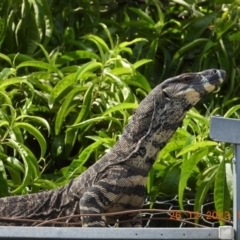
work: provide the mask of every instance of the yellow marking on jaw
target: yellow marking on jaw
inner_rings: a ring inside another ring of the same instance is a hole
[[[191,88],[187,90],[185,96],[189,103],[192,103],[190,104],[195,105],[200,99],[200,94],[195,90]]]
[[[205,86],[204,87],[207,92],[211,92],[212,91],[216,88],[215,85],[214,85],[207,83],[203,85]]]

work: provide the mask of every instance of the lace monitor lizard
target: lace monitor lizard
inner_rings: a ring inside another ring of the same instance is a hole
[[[206,94],[210,92],[223,82],[226,75],[225,71],[221,70],[210,69],[201,72],[193,73],[185,73],[168,79],[155,87],[139,105],[125,129],[122,135],[112,149],[99,160],[78,177],[70,182],[65,186],[53,190],[21,196],[13,196],[2,198],[0,200],[0,225],[37,225],[33,222],[3,221],[1,217],[20,218],[38,220],[47,220],[64,216],[80,214],[110,213],[133,209],[140,209],[143,205],[148,173],[152,166],[159,151],[164,147],[178,127],[181,126],[182,121],[185,116],[187,111],[193,106]],[[141,227],[141,220],[138,213],[130,214],[109,217],[99,216],[85,216],[81,218],[83,227],[105,227],[109,221],[124,220],[119,226],[126,227]],[[79,217],[72,217],[67,221],[80,221]]]

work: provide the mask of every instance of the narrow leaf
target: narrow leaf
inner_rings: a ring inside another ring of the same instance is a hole
[[[6,173],[4,166],[4,165],[1,159],[0,160],[0,187],[1,185],[0,190],[0,198],[3,197],[7,196],[8,194],[7,176]]]
[[[183,199],[184,191],[187,185],[187,182],[190,176],[191,176],[192,170],[196,167],[198,163],[202,158],[208,154],[208,149],[206,148],[204,148],[192,154],[192,156],[183,163],[180,179],[178,190],[179,196],[179,204],[181,209],[184,210],[183,207]]]
[[[231,204],[230,195],[226,181],[226,175],[225,162],[226,161],[222,160],[217,170],[215,182],[214,191],[214,200],[216,211],[218,214],[220,218],[224,218],[224,215],[225,211],[229,211],[230,206]],[[219,220],[219,222],[221,226],[225,225],[225,223],[223,220]]]
[[[213,146],[217,146],[218,144],[218,143],[211,141],[204,141],[200,142],[193,143],[190,145],[188,145],[181,150],[177,155],[177,157],[184,155],[184,154],[189,152],[192,151],[199,150],[199,149]]]
[[[71,165],[70,165],[68,170],[67,179],[70,179],[74,174],[74,173],[78,171],[78,169],[82,167],[88,159],[93,151],[104,142],[104,139],[102,139],[97,142],[95,142],[89,146],[84,149],[79,156],[78,159],[72,161]]]
[[[105,116],[99,116],[101,117],[97,117],[89,119],[78,124],[73,124],[75,125],[68,126],[68,128],[74,128],[72,129],[78,128],[82,128],[89,125],[89,124],[98,122],[103,121],[112,121],[119,125],[121,128],[122,126],[122,125],[120,121],[113,117]]]
[[[17,66],[17,69],[24,67],[34,67],[42,69],[45,69],[51,72],[55,72],[56,73],[61,77],[63,77],[63,75],[59,69],[54,66],[48,63],[40,61],[27,61],[22,63]]]
[[[209,172],[209,173],[204,179],[201,183],[197,190],[195,197],[194,203],[194,211],[198,213],[200,212],[200,210],[205,198],[215,179],[216,171],[214,168],[213,171]],[[198,222],[199,219],[196,219],[195,222]]]
[[[36,138],[40,146],[41,150],[41,157],[45,157],[44,156],[46,152],[47,146],[47,144],[45,139],[39,130],[30,124],[29,123],[19,122],[15,122],[13,126],[13,130],[14,132],[14,128],[22,128],[26,130],[32,135]]]
[[[67,95],[64,102],[63,103],[61,107],[57,113],[55,121],[55,134],[57,135],[59,134],[62,127],[62,124],[66,116],[67,112],[67,110],[73,99],[73,98],[81,92],[85,90],[85,87],[76,87],[78,88],[74,88],[71,92],[70,91]]]
[[[107,115],[113,112],[125,109],[134,109],[138,107],[138,104],[134,103],[122,103],[120,104],[119,104],[115,106],[110,108],[103,113],[103,116]]]
[[[19,78],[15,77],[17,78],[12,78],[4,80],[0,80],[0,88],[6,87],[10,85],[17,84],[15,83],[20,83],[27,82],[26,79],[22,78]]]
[[[93,85],[91,86],[90,86],[88,90],[86,92],[84,96],[83,104],[82,105],[81,110],[74,123],[75,124],[76,124],[84,120],[85,120],[85,119],[89,113],[91,108],[92,101],[93,95],[94,85]]]
[[[77,80],[82,78],[83,74],[87,72],[93,72],[98,69],[103,67],[102,63],[97,62],[93,61],[92,61],[87,63],[83,65],[82,65],[76,73],[74,78],[74,82],[77,83]],[[83,81],[80,82],[83,83]]]
[[[57,61],[58,64],[63,64],[68,62],[75,61],[79,59],[91,59],[100,60],[99,56],[96,54],[92,52],[80,50],[75,50],[77,51],[68,52],[64,53]]]
[[[73,85],[75,80],[75,73],[71,73],[73,74],[70,74],[65,77],[60,81],[57,84],[53,89],[49,97],[49,99],[48,103],[50,108],[54,107],[53,106],[53,105],[57,99],[64,91],[65,90],[69,87]]]
[[[238,111],[240,109],[240,105],[236,105],[232,107],[224,114],[223,118],[224,117],[225,118],[229,118],[231,116],[235,113],[237,113],[237,109]]]

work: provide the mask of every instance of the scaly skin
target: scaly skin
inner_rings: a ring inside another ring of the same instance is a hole
[[[206,94],[210,92],[223,82],[226,75],[225,71],[212,69],[196,73],[186,73],[166,80],[154,88],[140,104],[125,129],[121,137],[112,149],[98,161],[89,168],[85,172],[65,186],[54,190],[22,196],[7,197],[0,199],[0,217],[7,217],[46,220],[75,214],[110,213],[117,212],[125,210],[138,209],[142,207],[146,191],[147,175],[153,164],[159,151],[164,147],[176,130],[181,124],[188,110],[193,106]],[[82,217],[83,227],[105,227],[109,221],[124,220],[128,219],[130,222],[119,224],[124,227],[141,227],[141,221],[138,214],[126,214],[126,215],[111,217],[98,216],[100,217],[88,216]],[[0,220],[0,225],[34,225],[37,223],[19,222],[9,222]],[[76,218],[69,218],[68,222],[81,220]]]

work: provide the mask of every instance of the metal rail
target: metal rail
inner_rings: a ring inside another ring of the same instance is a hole
[[[51,227],[0,227],[0,239],[40,239],[38,240],[47,239],[72,239],[91,240],[110,239],[127,240],[136,239],[147,240],[166,239],[170,240],[183,239],[205,240],[207,239],[211,240],[222,239],[228,240],[229,239],[233,239],[232,227],[226,226],[227,227],[211,228],[206,228],[202,229],[196,228],[161,228],[163,229],[155,228],[89,228],[81,228]]]

